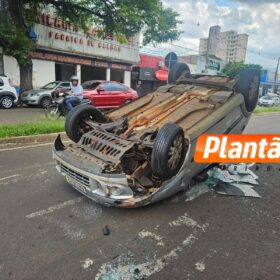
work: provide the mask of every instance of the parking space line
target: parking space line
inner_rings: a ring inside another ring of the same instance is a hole
[[[64,208],[70,206],[74,205],[74,204],[82,202],[84,199],[84,197],[80,197],[60,203],[49,207],[46,209],[40,210],[27,215],[26,218],[33,218],[42,216],[53,212]]]
[[[13,175],[1,178],[0,177],[0,181],[2,181],[16,177],[20,176],[20,174],[15,174]]]
[[[54,144],[52,143],[54,142],[48,142],[50,143],[46,143],[31,145],[24,146],[14,147],[4,148],[0,149],[0,152],[9,151],[23,149],[33,148],[45,146]]]
[[[134,279],[144,279],[148,278],[152,275],[161,271],[167,266],[179,258],[186,248],[190,248],[195,242],[199,240],[200,235],[204,233],[209,225],[205,224],[201,225],[190,217],[186,213],[167,224],[172,228],[185,226],[192,228],[192,232],[188,235],[176,246],[161,256],[157,257],[155,255],[151,256],[146,256],[142,263],[139,259],[135,258],[133,253],[120,255],[112,261],[106,262],[100,266],[94,280],[109,279],[113,275],[117,279],[127,280]],[[147,230],[141,230],[138,234],[141,238],[148,237],[153,237],[157,242],[162,242],[163,237],[157,235]],[[202,271],[203,269],[203,264],[197,267]]]

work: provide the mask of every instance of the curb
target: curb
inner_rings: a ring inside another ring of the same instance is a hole
[[[0,139],[0,147],[2,148],[18,146],[20,144],[32,144],[49,143],[53,142],[56,138],[58,134],[60,134],[63,141],[64,140],[69,140],[65,132],[62,132],[58,133],[43,134],[35,135],[25,136],[6,138]]]

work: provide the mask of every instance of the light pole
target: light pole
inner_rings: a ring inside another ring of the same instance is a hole
[[[0,49],[0,75],[4,75],[4,69],[3,54],[3,50],[1,46]]]
[[[273,92],[276,93],[277,86],[276,85],[278,76],[278,72],[279,66],[280,57],[278,57],[278,60],[275,73],[274,80]]]

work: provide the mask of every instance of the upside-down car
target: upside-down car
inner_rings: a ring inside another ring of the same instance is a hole
[[[246,69],[240,76],[233,78],[223,76],[191,75],[187,64],[177,63],[170,69],[167,85],[161,86],[158,90],[119,108],[105,114],[91,105],[77,106],[67,116],[65,127],[68,136],[74,143],[65,146],[58,135],[53,148],[53,154],[57,169],[75,189],[96,202],[107,206],[126,207],[136,207],[146,205],[163,199],[183,189],[187,189],[191,179],[209,165],[196,163],[194,157],[196,142],[199,135],[209,133],[237,134],[243,132],[258,101],[260,73],[255,69]]]

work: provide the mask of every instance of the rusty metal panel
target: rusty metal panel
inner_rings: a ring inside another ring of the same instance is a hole
[[[79,146],[88,153],[93,155],[103,161],[108,162],[117,163],[126,151],[134,146],[135,142],[127,140],[116,135],[111,133],[106,132],[96,129],[95,129],[83,135],[79,142]]]

